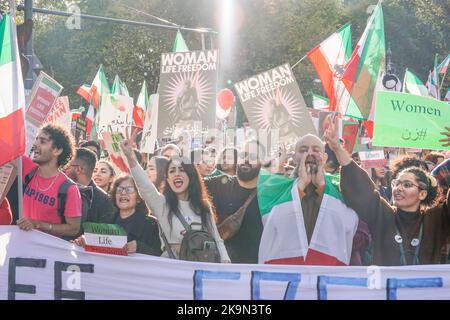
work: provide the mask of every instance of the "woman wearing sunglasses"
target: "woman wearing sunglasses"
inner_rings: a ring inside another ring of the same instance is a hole
[[[178,218],[176,214],[179,213],[189,225],[193,226],[197,224],[204,228],[214,237],[220,256],[221,263],[229,263],[230,259],[223,242],[217,230],[213,214],[204,183],[195,166],[191,163],[189,159],[177,157],[171,158],[166,168],[166,181],[164,189],[161,194],[149,178],[148,179],[145,173],[134,157],[131,147],[136,135],[134,132],[130,139],[122,141],[121,147],[128,160],[133,178],[134,178],[139,189],[139,192],[149,208],[158,219],[162,230],[170,246],[172,252],[177,258],[179,253],[180,247],[185,231],[183,224]],[[167,249],[162,256],[169,256]]]
[[[402,170],[392,182],[393,206],[381,197],[374,183],[363,169],[358,166],[341,146],[339,142],[336,121],[334,121],[325,134],[325,139],[336,154],[338,160],[342,167],[340,183],[345,202],[368,224],[373,237],[373,264],[385,266],[426,264],[436,264],[440,262],[440,251],[450,233],[449,193],[444,203],[437,204],[437,200],[440,194],[437,182],[433,177],[421,168],[413,167]]]

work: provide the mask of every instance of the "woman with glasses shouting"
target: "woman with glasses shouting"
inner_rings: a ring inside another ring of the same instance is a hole
[[[116,213],[114,223],[122,227],[127,232],[127,243],[124,248],[129,253],[138,253],[159,256],[161,255],[161,243],[159,237],[158,223],[156,218],[148,215],[148,210],[138,193],[134,180],[129,174],[121,174],[114,182],[111,189],[110,196],[116,209]],[[85,238],[82,236],[74,241],[77,245],[85,247]]]
[[[449,193],[445,202],[437,203],[440,192],[437,182],[430,174],[418,167],[412,167],[402,170],[392,182],[393,206],[381,197],[374,183],[369,177],[366,172],[357,165],[340,145],[337,131],[336,118],[325,134],[325,139],[335,153],[339,162],[342,166],[340,183],[345,202],[367,223],[373,236],[373,264],[385,266],[426,264],[435,264],[440,263],[440,250],[450,233]]]

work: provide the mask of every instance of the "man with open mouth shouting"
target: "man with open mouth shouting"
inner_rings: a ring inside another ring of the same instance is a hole
[[[265,173],[261,173],[258,182],[258,199],[263,220],[264,228],[259,249],[259,262],[273,264],[337,265],[349,265],[351,256],[353,239],[357,229],[358,219],[356,213],[344,204],[338,188],[338,182],[336,178],[325,173],[324,166],[327,159],[324,143],[316,136],[308,134],[300,138],[296,144],[294,159],[296,163],[294,174],[295,180],[280,175]]]

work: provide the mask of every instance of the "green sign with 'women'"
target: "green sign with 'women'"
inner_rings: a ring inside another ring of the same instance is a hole
[[[391,147],[418,148],[435,149],[439,150],[450,149],[450,146],[444,148],[440,140],[446,137],[440,133],[446,131],[444,127],[450,127],[450,105],[444,102],[431,98],[410,94],[386,91],[377,92],[374,125],[373,145],[378,146]]]

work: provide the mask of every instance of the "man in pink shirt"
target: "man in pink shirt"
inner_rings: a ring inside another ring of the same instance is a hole
[[[61,217],[58,212],[58,191],[60,187],[68,178],[60,169],[69,162],[74,153],[74,143],[73,138],[67,130],[60,126],[52,124],[46,124],[40,131],[33,146],[33,160],[27,157],[23,157],[23,180],[26,185],[24,189],[23,200],[23,218],[17,221],[17,225],[23,230],[39,229],[56,236],[65,237],[75,236],[79,232],[81,220],[81,210],[82,204],[80,194],[76,184],[73,184],[68,187],[64,209],[64,217]],[[32,177],[28,182],[27,176]]]

